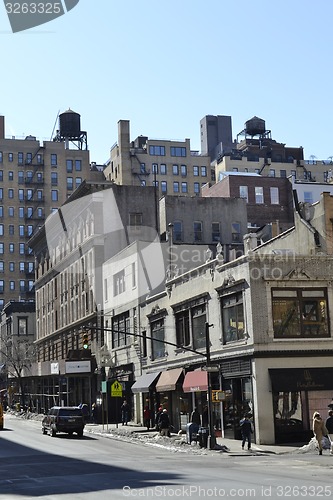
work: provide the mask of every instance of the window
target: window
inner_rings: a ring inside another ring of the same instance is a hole
[[[15,272],[15,262],[11,262],[13,261],[9,262],[9,271],[11,272]]]
[[[285,178],[287,177],[287,173],[286,170],[280,170],[280,176],[281,178]]]
[[[312,192],[304,192],[304,202],[307,202],[311,204],[313,203],[313,196]]]
[[[69,159],[67,159],[66,162],[66,169],[67,173],[71,173],[73,170],[73,160]]]
[[[27,200],[32,200],[33,198],[33,190],[31,189],[27,189]]]
[[[0,206],[0,218],[2,218],[4,214],[3,206]],[[8,208],[12,208],[14,207],[10,207]]]
[[[140,163],[140,172],[144,174],[146,173],[145,163]]]
[[[32,162],[32,153],[27,153],[26,156],[26,164],[31,164]]]
[[[10,217],[14,217],[15,210],[14,207],[8,207],[8,216]]]
[[[14,235],[15,230],[15,226],[13,224],[9,224],[8,228],[9,230],[9,235],[12,235],[10,236]]]
[[[51,200],[54,201],[58,201],[58,190],[51,190]]]
[[[132,227],[138,227],[142,226],[143,222],[143,217],[142,213],[130,213],[129,216],[129,225]]]
[[[221,299],[222,316],[223,332],[223,343],[226,344],[232,342],[241,340],[245,338],[244,310],[243,303],[243,298],[242,291],[222,298]]]
[[[176,337],[176,342],[178,347],[187,346],[192,345],[194,349],[198,349],[206,347],[206,304],[203,299],[200,299],[193,304],[189,304],[185,309],[179,311],[175,311]]]
[[[0,199],[3,200],[3,188],[0,188]]]
[[[329,337],[328,307],[327,300],[327,289],[303,288],[293,288],[285,289],[272,289],[272,314],[273,320],[274,338],[307,338]]]
[[[10,280],[9,285],[9,287],[10,291],[14,291],[15,289],[15,282],[14,280]]]
[[[18,197],[19,201],[24,201],[24,189],[19,189],[18,192]]]
[[[149,154],[155,156],[165,156],[165,146],[151,145],[149,147]]]
[[[152,184],[154,187],[158,188],[159,184],[159,181],[153,181]]]
[[[130,340],[130,336],[126,335],[126,332],[130,332],[130,326],[129,313],[127,312],[116,316],[112,318],[112,348],[118,348],[116,347],[126,346]]]
[[[57,154],[51,154],[51,166],[57,166]]]
[[[173,175],[179,175],[179,166],[177,164],[173,164],[172,171],[173,169]]]
[[[25,262],[20,261],[19,266],[20,273],[21,272],[25,272]]]
[[[117,296],[125,292],[125,270],[123,270],[119,272],[113,275],[113,296]]]
[[[24,157],[23,152],[18,152],[18,164],[21,165],[24,163]]]
[[[8,160],[9,162],[13,162],[13,153],[8,153]]]
[[[20,243],[19,246],[19,251],[20,255],[24,255],[25,253],[25,245],[24,243]]]
[[[161,181],[161,192],[164,194],[168,193],[167,192],[167,182],[165,181]]]
[[[194,193],[196,194],[200,194],[200,183],[198,182],[194,182]]]
[[[27,318],[26,317],[22,318],[19,317],[18,320],[18,335],[22,336],[28,334],[27,322]]]
[[[39,218],[43,218],[43,208],[39,207],[38,209],[37,207],[37,217]]]
[[[240,198],[242,198],[246,199],[246,202],[248,202],[248,186],[239,186],[239,190]]]
[[[24,207],[19,207],[19,218],[24,218]]]
[[[51,174],[51,185],[54,186],[58,185],[58,173],[54,171],[52,171]]]
[[[160,358],[165,357],[166,353],[165,344],[164,345],[165,335],[164,318],[161,318],[155,321],[151,321],[150,325],[151,337],[152,337],[151,344],[151,350],[152,360]]]
[[[237,167],[233,167],[232,170],[234,172],[238,172],[238,168]]]
[[[82,161],[80,159],[76,159],[75,162],[75,171],[78,171],[76,172],[82,171]]]
[[[263,187],[255,187],[255,202],[258,204],[263,204],[264,202],[263,191]]]
[[[4,254],[4,243],[0,242],[0,254]]]
[[[160,174],[162,175],[166,175],[167,173],[167,169],[166,164],[160,164]]]
[[[187,166],[185,165],[181,165],[181,176],[186,177],[187,175]]]
[[[183,193],[187,193],[188,191],[187,182],[182,182],[181,185],[181,192]]]
[[[201,175],[202,177],[206,177],[207,175],[207,167],[205,166],[201,166]]]
[[[271,204],[279,204],[279,189],[276,187],[270,187],[270,192]]]
[[[4,291],[4,280],[0,280],[0,293],[3,293]]]
[[[27,218],[32,218],[33,214],[33,208],[31,207],[27,207]]]
[[[75,180],[75,187],[77,188],[82,182],[82,178],[80,177],[76,177]]]
[[[158,174],[158,164],[154,163],[152,165],[152,173],[154,174]]]
[[[0,224],[0,236],[3,236],[4,234],[4,225],[2,224]]]
[[[43,199],[43,190],[37,190],[37,200],[42,201]]]
[[[43,155],[41,154],[37,154],[37,164],[42,165],[43,163]]]
[[[9,199],[13,199],[14,197],[14,189],[10,188],[9,190],[8,188],[8,197]]]
[[[202,222],[200,221],[194,221],[193,223],[194,241],[202,241]]]
[[[173,181],[173,192],[175,193],[179,193],[179,182],[175,181],[174,183]]]
[[[67,190],[73,190],[73,177],[67,177]]]
[[[33,226],[31,225],[27,225],[27,235],[30,237],[32,235],[33,231]]]
[[[8,179],[9,181],[13,181],[14,179],[14,172],[12,171],[8,171]],[[0,180],[2,180],[1,178]]]
[[[199,176],[199,166],[193,166],[193,176]]]
[[[220,223],[218,222],[212,222],[212,241],[214,242],[218,242],[221,240],[220,229]]]
[[[3,273],[4,271],[4,261],[0,261],[0,272]]]
[[[41,172],[37,172],[36,177],[38,183],[42,183],[43,181],[43,173]]]
[[[241,226],[239,222],[234,222],[231,224],[232,238],[232,242],[240,242],[241,240]]]
[[[4,152],[0,151],[0,163],[3,163],[3,153]]]
[[[173,240],[174,242],[178,242],[183,241],[183,231],[182,222],[180,221],[175,221],[173,224]]]
[[[15,247],[14,243],[9,243],[9,253],[14,253],[15,249]]]
[[[295,170],[291,170],[290,172],[292,177],[295,179],[296,179],[296,171]]]
[[[24,172],[22,171],[18,171],[18,183],[22,184],[23,182],[24,184]]]
[[[275,169],[270,169],[269,172],[269,177],[275,177]]]
[[[25,286],[25,280],[20,280],[20,290],[21,292],[25,292],[26,291]]]
[[[186,157],[186,147],[172,147],[170,148],[171,156],[176,157],[174,156],[182,157]]]

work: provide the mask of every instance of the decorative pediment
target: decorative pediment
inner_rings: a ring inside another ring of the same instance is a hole
[[[302,268],[300,267],[296,267],[284,276],[285,279],[301,280],[305,280],[312,279],[310,275]]]

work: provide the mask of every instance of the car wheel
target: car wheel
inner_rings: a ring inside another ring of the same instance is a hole
[[[77,432],[77,436],[81,438],[82,436],[83,438],[83,429],[78,431]]]

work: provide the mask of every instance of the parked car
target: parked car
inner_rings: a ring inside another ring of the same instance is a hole
[[[83,414],[81,409],[77,407],[65,407],[53,406],[44,417],[42,421],[42,430],[43,434],[50,433],[54,438],[58,432],[66,433],[71,435],[75,432],[79,437],[83,436],[84,427],[85,423]]]

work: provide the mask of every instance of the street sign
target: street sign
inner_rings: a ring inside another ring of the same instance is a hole
[[[112,383],[111,388],[111,397],[122,397],[122,386],[116,379],[116,381]]]
[[[220,367],[217,365],[207,365],[209,366],[205,367],[206,371],[209,372],[218,372],[220,371]]]
[[[107,383],[106,381],[102,381],[101,384],[101,392],[104,394],[108,393],[107,392]]]

